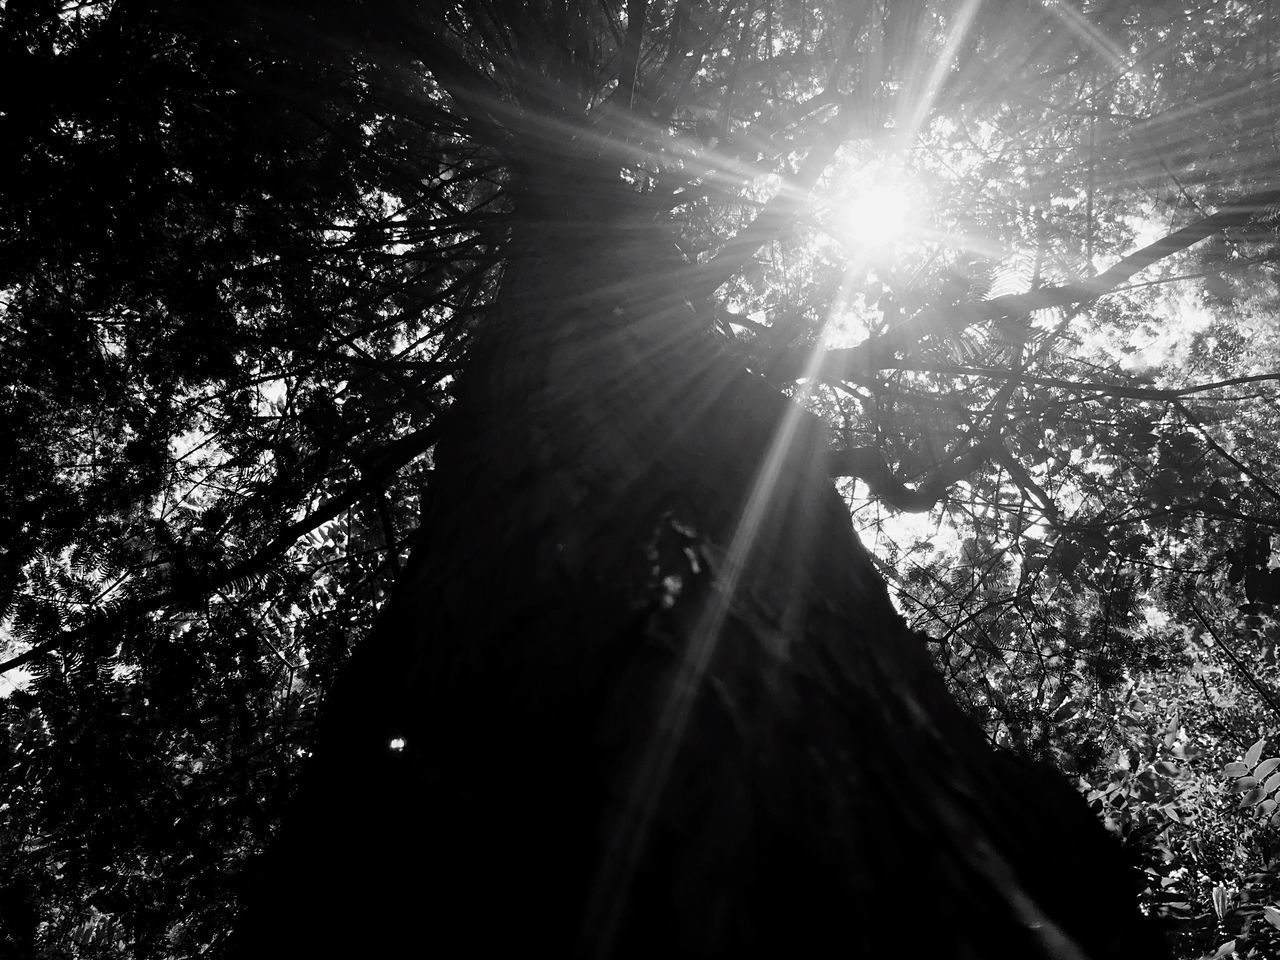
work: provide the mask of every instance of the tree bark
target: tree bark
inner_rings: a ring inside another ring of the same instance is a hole
[[[727,955],[1130,958],[1161,955],[1137,911],[1119,851],[1060,778],[994,753],[945,692],[922,643],[898,617],[828,478],[827,436],[819,423],[725,355],[681,296],[683,272],[639,198],[585,170],[527,175],[521,222],[492,326],[480,338],[437,449],[431,501],[415,552],[374,637],[357,652],[331,699],[311,767],[231,951],[234,956],[427,954],[631,957]]]

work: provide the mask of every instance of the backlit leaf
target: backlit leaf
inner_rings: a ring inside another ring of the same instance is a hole
[[[1211,896],[1213,908],[1215,913],[1220,919],[1225,916],[1230,906],[1230,896],[1228,890],[1221,885],[1217,885],[1212,889]]]
[[[1243,761],[1251,767],[1255,766],[1258,762],[1261,756],[1262,751],[1266,743],[1266,739],[1264,738],[1254,743],[1249,749]]]
[[[1263,779],[1269,776],[1280,764],[1280,758],[1270,758],[1261,762],[1254,771],[1254,776],[1259,779]]]

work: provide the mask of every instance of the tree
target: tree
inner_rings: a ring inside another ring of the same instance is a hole
[[[299,806],[285,825],[277,869],[240,949],[259,956],[314,943],[391,953],[420,938],[423,901],[448,941],[471,932],[489,953],[525,942],[594,955],[845,948],[873,954],[893,948],[915,911],[899,894],[912,883],[949,891],[936,928],[914,934],[915,948],[930,955],[1095,955],[1148,950],[1118,867],[1103,873],[1104,895],[1070,906],[1106,844],[1060,784],[1001,765],[946,697],[921,645],[903,629],[829,486],[824,432],[715,343],[705,297],[737,273],[795,202],[782,192],[703,266],[675,255],[662,217],[671,192],[637,188],[667,85],[685,81],[681,58],[638,70],[662,46],[691,47],[678,9],[646,31],[646,4],[632,4],[612,43],[603,11],[580,7],[529,19],[451,13],[395,25],[395,33],[434,70],[451,100],[512,169],[509,262],[438,442],[423,545],[384,621],[336,689]],[[815,27],[835,54],[821,99],[834,100],[799,168],[800,186],[817,178],[850,122],[839,70],[865,25],[826,10]],[[1032,852],[1028,799],[1051,811],[1073,840],[1049,865]],[[450,33],[485,49],[486,70],[463,58]],[[752,17],[744,8],[728,21],[748,44]],[[485,926],[496,907],[507,922]]]
[[[1016,490],[1019,537],[1042,520],[1058,532],[1052,569],[1113,598],[1123,573],[1064,555],[1107,552],[1115,503],[1149,497],[1175,521],[1222,507],[1232,490],[1177,486],[1204,451],[1123,402],[1176,405],[1209,445],[1222,445],[1189,401],[1203,386],[1151,384],[1063,353],[1076,317],[1145,267],[1221,231],[1269,259],[1265,168],[1182,186],[1226,191],[1230,201],[1100,275],[1090,261],[1129,240],[1112,193],[1168,186],[1151,168],[1125,180],[1116,173],[1175,123],[1102,131],[1187,89],[1205,55],[1230,61],[1267,17],[1212,18],[1168,43],[1168,14],[1142,6],[1057,7],[650,3],[273,5],[238,9],[217,29],[188,7],[11,5],[3,25],[19,72],[81,72],[5,118],[17,135],[3,284],[16,372],[56,371],[49,393],[15,377],[13,511],[6,518],[9,630],[24,644],[5,666],[31,668],[32,687],[7,701],[22,817],[7,885],[17,914],[61,886],[87,891],[104,922],[44,911],[87,951],[127,942],[138,955],[191,952],[225,932],[231,891],[207,858],[184,875],[148,822],[190,823],[176,849],[218,850],[233,879],[268,832],[290,780],[270,768],[315,752],[233,953],[392,949],[471,930],[490,948],[540,942],[587,954],[843,949],[937,954],[1086,956],[1153,953],[1117,855],[1065,783],[994,751],[945,693],[924,645],[899,619],[829,477],[856,477],[887,504],[927,509],[962,479],[998,508]],[[957,208],[1035,254],[1018,294],[1000,291],[999,265],[948,252],[911,284],[889,264],[850,266],[814,253],[805,202],[834,164],[974,135],[991,192],[958,196]],[[1130,461],[1159,445],[1160,467],[1107,497],[1068,454],[1087,441]],[[993,656],[964,669],[946,650],[937,658],[964,694],[980,679],[1011,743],[1029,745],[1012,683],[992,685]],[[870,336],[854,348],[813,352],[858,285]],[[967,547],[968,569],[990,565],[995,523]],[[393,578],[397,584],[372,636],[341,666]],[[101,879],[126,854],[146,895]],[[979,624],[1044,641],[1048,630],[1011,627],[1013,605]],[[1028,587],[1024,601],[1062,608],[1061,639],[1080,610]],[[43,832],[61,814],[80,842],[55,870],[68,839]],[[175,921],[147,899],[164,888],[183,901]],[[1245,126],[1228,131],[1243,158],[1264,135]],[[67,170],[90,172],[93,190],[60,192]],[[922,927],[917,890],[941,893]],[[1096,322],[1132,326],[1140,305]],[[307,723],[320,695],[328,697],[318,734]],[[1108,65],[1117,48],[1153,65]],[[137,83],[115,106],[97,92]],[[1079,497],[1065,523],[1056,499]],[[1046,819],[1062,836],[1044,850]],[[1019,173],[992,175],[1013,154]],[[78,786],[108,786],[87,803]]]

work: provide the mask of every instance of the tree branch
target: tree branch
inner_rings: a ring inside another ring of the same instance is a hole
[[[690,300],[697,304],[742,270],[758,249],[783,231],[800,203],[804,201],[833,159],[837,150],[847,137],[857,113],[851,97],[839,98],[838,88],[854,51],[854,40],[866,15],[865,8],[850,31],[849,42],[835,64],[820,96],[834,95],[838,104],[836,114],[819,127],[817,141],[802,161],[798,170],[764,206],[754,219],[727,242],[699,273],[692,285]]]
[[[1249,195],[1223,207],[1216,213],[1198,220],[1123,258],[1109,269],[1077,288],[1088,294],[1084,299],[1091,300],[1111,292],[1147,267],[1220,231],[1252,222],[1270,207],[1280,202],[1280,190],[1270,190]]]
[[[1255,471],[1224,448],[1216,441],[1198,418],[1194,416],[1182,402],[1174,400],[1174,406],[1192,425],[1210,447],[1214,451],[1250,479],[1252,483],[1262,489],[1275,500],[1280,501],[1280,494]]]
[[[762,246],[781,233],[790,221],[798,206],[812,189],[833,158],[847,128],[849,111],[841,107],[835,116],[823,125],[822,134],[801,163],[798,171],[774,194],[750,223],[728,240],[718,253],[701,269],[691,284],[690,299],[696,303],[708,298],[717,289],[740,272]]]
[[[618,79],[619,96],[623,107],[631,110],[634,106],[634,97],[640,50],[647,12],[648,0],[627,0],[627,30],[620,52]]]
[[[115,614],[113,618],[125,618],[149,613],[181,601],[194,590],[213,591],[265,569],[268,564],[284,554],[298,539],[334,518],[371,492],[377,490],[397,471],[434,444],[440,431],[438,418],[426,426],[387,445],[372,459],[359,478],[339,494],[322,503],[315,511],[287,526],[266,545],[251,556],[224,571],[216,571],[203,582],[195,585],[188,583],[137,599]],[[103,626],[102,621],[93,621],[69,630],[62,631],[28,650],[0,663],[0,674],[23,666],[44,655],[71,644]]]
[[[1264,703],[1276,717],[1280,719],[1280,706],[1272,694],[1248,668],[1240,657],[1231,647],[1227,645],[1223,638],[1204,616],[1193,601],[1188,604],[1192,611],[1215,641],[1216,645],[1226,653],[1232,664],[1248,683],[1258,694]]]
[[[1046,386],[1068,391],[1139,400],[1173,402],[1185,397],[1218,389],[1255,383],[1280,381],[1280,372],[1244,376],[1175,388],[1145,387],[1106,381],[1094,383],[1030,374],[1020,374],[1005,368],[944,364],[895,362],[886,364],[886,368],[947,374],[958,376],[974,376],[1038,386]]]
[[[1082,306],[1110,293],[1149,266],[1224,229],[1244,225],[1256,219],[1259,213],[1280,201],[1280,189],[1255,193],[1128,255],[1100,275],[1084,283],[1044,288],[976,303],[944,308],[926,308],[881,334],[853,347],[827,351],[818,365],[815,379],[866,382],[873,371],[886,367],[893,356],[910,348],[926,335],[956,332],[976,323],[1003,318],[1025,316],[1042,309]],[[770,365],[769,375],[795,380],[806,373],[807,359],[803,351],[792,351]]]
[[[968,476],[994,455],[999,445],[998,437],[987,437],[955,455],[915,488],[907,487],[892,471],[878,447],[858,447],[833,450],[828,453],[828,470],[831,477],[852,477],[863,481],[871,494],[891,508],[906,512],[926,512],[941,500],[950,485]]]

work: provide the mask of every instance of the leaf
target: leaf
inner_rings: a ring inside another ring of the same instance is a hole
[[[1257,764],[1267,740],[1264,738],[1259,740],[1250,747],[1243,761],[1252,768]]]
[[[1229,791],[1232,794],[1240,794],[1252,789],[1257,785],[1257,779],[1251,776],[1247,776],[1238,780],[1231,787]]]
[[[1183,770],[1173,763],[1166,761],[1159,761],[1154,766],[1156,771],[1162,775],[1171,778],[1178,778],[1183,774]]]
[[[1254,771],[1254,776],[1259,779],[1263,779],[1269,776],[1280,764],[1280,758],[1270,758],[1261,762]]]
[[[1255,787],[1241,798],[1240,808],[1244,808],[1256,804],[1266,796],[1260,787]]]
[[[1222,944],[1212,956],[1212,960],[1218,960],[1235,954],[1237,942],[1233,939]]]
[[[1216,915],[1221,919],[1226,913],[1230,906],[1230,900],[1228,891],[1224,886],[1218,885],[1212,889],[1211,894],[1212,904]]]
[[[1236,778],[1244,776],[1250,772],[1250,766],[1241,762],[1232,762],[1225,765],[1223,769],[1223,775],[1226,777]]]
[[[1266,920],[1279,930],[1280,928],[1280,909],[1274,906],[1268,905],[1263,908],[1263,912]]]
[[[1264,794],[1270,794],[1278,787],[1280,787],[1280,771],[1272,774],[1263,785],[1262,789]]]

